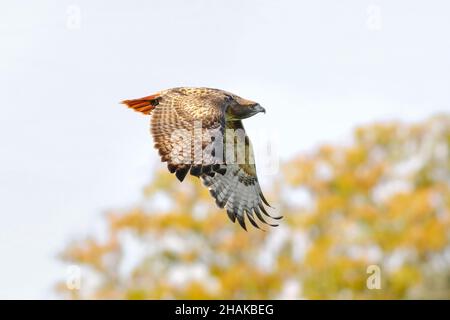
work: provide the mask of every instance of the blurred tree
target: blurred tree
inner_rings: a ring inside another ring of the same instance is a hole
[[[164,298],[206,299],[341,298],[450,298],[450,117],[442,115],[415,126],[400,123],[376,124],[356,129],[351,144],[339,146],[326,145],[309,154],[303,154],[284,165],[282,175],[274,180],[268,196],[285,217],[281,227],[264,232],[254,229],[247,232],[230,222],[223,211],[216,208],[207,191],[197,179],[191,178],[181,184],[164,170],[158,172],[145,191],[145,199],[142,204],[126,212],[110,212],[107,216],[107,236],[102,242],[91,238],[70,244],[60,256],[64,261],[81,266],[83,271],[81,290],[68,290],[64,281],[57,286],[62,295],[73,298],[159,299]],[[367,285],[371,264],[380,269],[381,289],[369,289]]]

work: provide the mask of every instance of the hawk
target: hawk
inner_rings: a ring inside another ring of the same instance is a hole
[[[246,230],[245,216],[255,228],[259,228],[255,216],[263,223],[273,226],[278,225],[267,222],[263,215],[277,220],[283,217],[271,216],[265,206],[271,207],[262,192],[258,181],[251,143],[246,134],[241,120],[266,110],[257,103],[244,99],[234,94],[222,90],[209,88],[195,88],[181,87],[161,91],[146,97],[121,101],[128,107],[147,115],[151,115],[151,133],[155,143],[155,147],[159,152],[162,162],[167,162],[168,170],[175,175],[182,182],[188,173],[194,176],[199,177],[215,199],[218,206],[226,209],[228,216],[233,223],[237,220],[241,227]]]

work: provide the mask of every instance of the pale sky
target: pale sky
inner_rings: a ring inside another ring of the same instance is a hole
[[[162,89],[179,86],[204,86],[220,88],[259,102],[268,112],[243,122],[251,136],[262,132],[277,136],[280,159],[287,159],[302,151],[310,150],[319,143],[346,141],[355,125],[392,119],[416,122],[436,113],[450,111],[450,5],[448,1],[363,1],[267,1],[210,0],[182,1],[10,1],[0,2],[0,148],[0,193],[2,222],[0,226],[0,298],[55,298],[51,286],[66,275],[66,266],[57,261],[56,254],[71,240],[80,236],[100,233],[102,212],[110,208],[126,208],[140,200],[142,189],[156,168],[162,167],[148,134],[148,119],[119,105],[120,100],[148,95]]]

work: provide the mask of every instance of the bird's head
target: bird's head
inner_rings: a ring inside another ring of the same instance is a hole
[[[239,120],[243,119],[248,118],[258,113],[267,111],[257,103],[249,100],[244,99],[238,96],[230,94],[225,97],[227,103],[226,112],[226,116],[227,120]]]

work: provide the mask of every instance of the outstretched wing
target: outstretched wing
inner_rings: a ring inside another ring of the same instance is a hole
[[[163,162],[167,162],[169,171],[175,174],[179,180],[183,181],[188,172],[195,176],[206,175],[214,175],[216,171],[224,174],[225,170],[215,156],[215,150],[223,147],[220,143],[220,139],[214,142],[216,136],[222,136],[225,120],[221,105],[224,101],[219,96],[217,90],[205,88],[177,88],[164,91],[145,98],[123,101],[130,107],[138,111],[148,114],[152,113],[151,124],[151,131],[154,141]]]
[[[232,155],[232,159],[226,159],[226,171],[225,175],[217,174],[213,176],[202,175],[201,177],[204,184],[209,189],[211,194],[216,200],[216,204],[221,208],[225,208],[229,217],[232,222],[238,221],[242,228],[246,230],[245,215],[252,225],[257,228],[259,227],[255,220],[255,216],[262,222],[271,226],[278,226],[268,222],[264,219],[264,215],[274,219],[279,219],[283,217],[272,217],[267,211],[265,206],[270,206],[263,194],[260,187],[257,176],[252,147],[249,139],[245,132],[241,121],[226,122],[227,129],[231,129],[231,136],[225,133],[225,153],[227,156]],[[242,133],[244,138],[240,138],[239,129]]]

